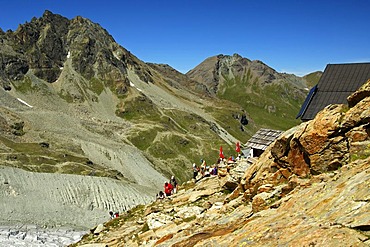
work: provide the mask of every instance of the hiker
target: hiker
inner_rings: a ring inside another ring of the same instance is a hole
[[[230,156],[228,159],[227,163],[230,164],[236,163],[235,162],[235,160],[233,156]]]
[[[218,168],[216,164],[214,164],[212,169],[211,170],[210,174],[213,175],[218,175]]]
[[[237,161],[241,160],[242,158],[240,153],[238,153],[236,160]]]
[[[111,219],[118,218],[119,217],[119,213],[117,212],[113,213],[113,211],[109,211],[109,212]]]
[[[157,195],[157,199],[164,199],[165,197],[165,195],[163,191],[160,191]]]
[[[170,183],[166,182],[165,181],[164,188],[164,192],[166,196],[167,197],[171,196],[173,188],[173,187]]]
[[[172,176],[170,180],[170,184],[174,187],[173,188],[172,194],[175,194],[176,193],[178,188],[178,184],[174,176]]]
[[[201,162],[200,171],[203,178],[205,176],[206,168],[206,161],[202,159],[201,158]]]
[[[193,171],[193,179],[197,179],[196,178],[198,174],[199,169],[198,168],[194,162],[193,165],[193,169],[192,167]]]

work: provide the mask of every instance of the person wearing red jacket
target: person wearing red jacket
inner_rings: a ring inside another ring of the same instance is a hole
[[[167,196],[171,196],[171,195],[173,188],[173,187],[170,183],[166,182],[165,183],[164,187],[164,191],[166,195]]]

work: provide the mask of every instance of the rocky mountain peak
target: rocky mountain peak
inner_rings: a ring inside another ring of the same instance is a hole
[[[145,77],[146,81],[151,81],[149,73],[144,64],[122,47],[117,44],[109,33],[98,24],[80,16],[78,16],[70,20],[62,16],[46,10],[41,18],[33,18],[31,22],[20,25],[15,32],[9,31],[1,36],[1,41],[5,45],[1,48],[0,53],[3,58],[0,65],[7,72],[0,76],[4,88],[9,88],[9,82],[12,80],[22,80],[23,76],[29,72],[40,79],[50,83],[57,81],[63,71],[70,70],[78,72],[87,80],[94,78],[109,83],[105,85],[117,89],[117,92],[124,93],[129,84],[127,78],[127,66],[132,66],[134,70],[140,71],[138,76]],[[75,77],[72,77],[73,80],[81,80]]]
[[[260,85],[275,83],[281,83],[281,81],[286,81],[300,87],[305,87],[305,80],[293,75],[288,75],[283,73],[279,73],[275,70],[259,60],[251,60],[247,58],[244,58],[238,54],[228,55],[219,54],[218,55],[207,59],[186,74],[191,78],[200,82],[201,82],[209,88],[209,90],[215,94],[219,93],[220,89],[225,82],[225,81],[238,78],[245,78],[245,80],[250,80],[250,83],[254,82]]]
[[[294,112],[298,112],[301,104],[304,100],[306,93],[307,83],[306,79],[296,76],[292,74],[280,73],[259,60],[252,60],[242,57],[238,54],[231,55],[224,55],[222,54],[208,58],[186,74],[189,78],[202,84],[211,95],[241,104],[244,109],[254,109],[254,114],[259,116],[262,124],[266,123],[265,120],[269,119],[276,130],[285,128],[280,126],[281,120],[277,119],[283,115],[285,119],[291,119],[288,121],[295,119]],[[294,122],[291,126],[296,125]]]

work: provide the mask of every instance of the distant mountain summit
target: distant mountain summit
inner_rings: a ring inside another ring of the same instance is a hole
[[[208,58],[186,74],[190,78],[203,84],[211,94],[223,99],[229,100],[239,104],[248,112],[257,125],[277,129],[285,129],[289,126],[293,126],[299,122],[295,120],[295,115],[304,99],[307,92],[307,83],[306,79],[291,74],[279,73],[261,61],[257,60],[252,61],[237,54],[231,56],[227,55],[219,55]]]
[[[234,78],[232,79],[245,78],[261,85],[273,83],[278,83],[284,81],[288,81],[299,88],[305,87],[306,81],[303,79],[294,75],[283,73],[279,73],[275,70],[259,60],[252,60],[242,57],[238,54],[231,55],[224,55],[220,54],[206,59],[200,64],[193,69],[186,73],[191,79],[204,83],[214,94],[218,93],[221,86],[227,79]]]

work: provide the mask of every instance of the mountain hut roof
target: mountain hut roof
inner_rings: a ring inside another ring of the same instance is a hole
[[[312,88],[308,94],[296,118],[300,118],[304,121],[310,120],[314,118],[316,114],[330,104],[347,104],[347,97],[361,87],[370,77],[370,63],[351,63],[347,64],[328,64],[325,69],[317,85]]]
[[[251,137],[245,145],[246,148],[251,148],[260,150],[264,150],[283,133],[283,131],[277,130],[267,129],[261,128]]]

